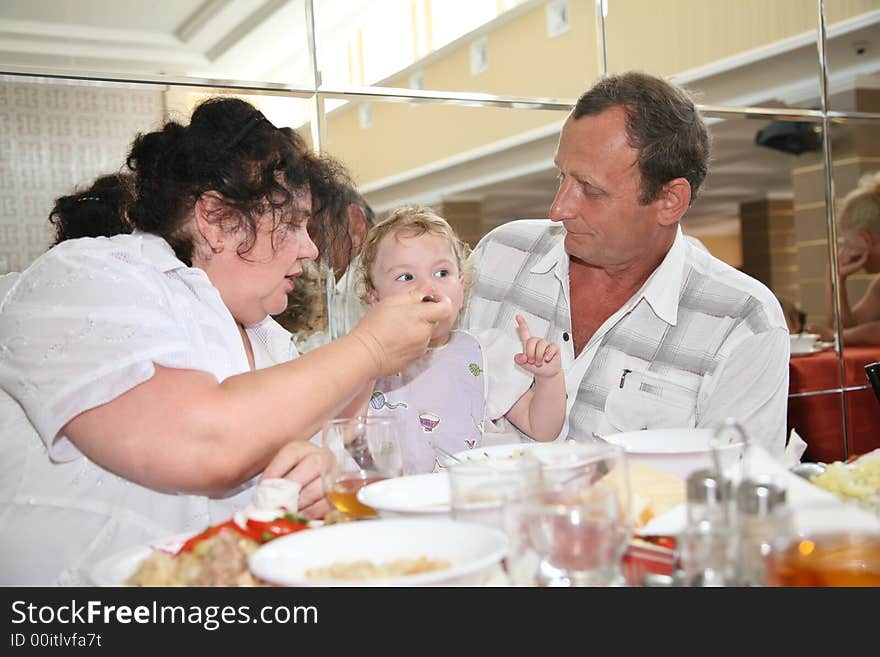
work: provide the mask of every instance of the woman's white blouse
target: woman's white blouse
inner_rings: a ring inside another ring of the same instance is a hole
[[[236,323],[203,271],[183,265],[163,238],[137,233],[109,238],[86,238],[62,243],[34,261],[0,303],[0,386],[6,394],[0,395],[0,531],[0,585],[87,584],[87,570],[105,555],[172,534],[197,530],[229,517],[232,511],[247,505],[252,492],[247,485],[221,499],[159,493],[115,476],[84,457],[60,430],[77,414],[111,400],[152,377],[155,365],[211,372],[219,381],[250,369]],[[258,369],[296,358],[297,354],[289,333],[269,318],[247,329]],[[175,436],[167,436],[169,450],[174,450]]]

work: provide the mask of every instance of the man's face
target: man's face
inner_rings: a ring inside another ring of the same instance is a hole
[[[637,152],[627,141],[625,112],[616,106],[594,116],[584,116],[576,120],[569,116],[562,130],[555,160],[560,173],[559,188],[550,209],[550,220],[562,222],[566,230],[565,249],[568,254],[589,264],[601,267],[624,267],[636,263],[655,248],[660,240],[655,204],[640,205],[641,178],[637,163]]]

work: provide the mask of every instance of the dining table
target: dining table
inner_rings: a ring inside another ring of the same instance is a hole
[[[844,382],[842,387],[838,354],[832,347],[803,355],[791,355],[789,374],[788,430],[795,429],[808,445],[802,460],[826,463],[846,459],[852,456],[866,453],[880,447],[880,403],[870,384],[865,371],[865,365],[880,361],[880,346],[852,346],[843,348]],[[844,408],[849,439],[844,443],[843,422]],[[841,405],[841,387],[843,391],[845,404]]]

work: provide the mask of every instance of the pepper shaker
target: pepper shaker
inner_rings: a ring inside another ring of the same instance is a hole
[[[738,546],[736,566],[736,584],[740,586],[764,586],[766,582],[766,559],[780,541],[786,541],[790,535],[790,510],[786,504],[786,492],[783,487],[770,480],[758,478],[752,478],[741,481],[736,490],[736,523],[738,539]]]

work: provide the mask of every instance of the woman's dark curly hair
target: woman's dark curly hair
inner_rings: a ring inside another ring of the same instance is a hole
[[[130,222],[138,229],[161,236],[171,245],[180,260],[191,267],[194,246],[190,219],[195,202],[205,191],[214,190],[223,197],[227,209],[221,217],[224,227],[232,231],[243,227],[247,236],[238,247],[239,256],[245,257],[255,244],[258,216],[272,210],[276,227],[289,220],[295,194],[308,188],[312,197],[312,216],[319,221],[335,220],[321,209],[334,203],[348,177],[343,167],[332,159],[320,157],[297,144],[267,120],[253,105],[239,98],[215,97],[202,102],[194,111],[188,126],[170,120],[162,129],[137,136],[127,157],[127,165],[136,175],[136,200],[129,211]]]
[[[57,198],[48,218],[55,231],[53,246],[68,239],[87,237],[111,236],[124,233],[131,233],[132,227],[126,218],[126,212],[133,200],[133,180],[130,174],[101,175],[85,190]]]

